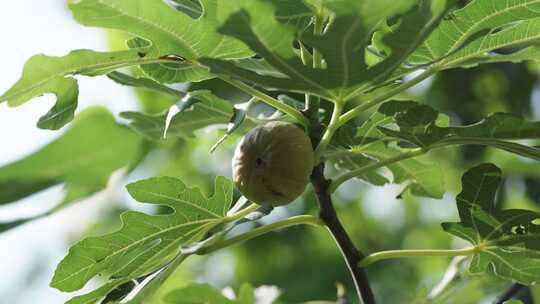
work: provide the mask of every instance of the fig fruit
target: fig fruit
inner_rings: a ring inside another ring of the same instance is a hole
[[[307,184],[314,165],[314,153],[310,139],[302,129],[293,124],[281,122],[271,122],[253,129],[244,136],[236,147],[232,163],[234,183],[241,193],[248,199],[261,204],[269,204],[273,206],[278,206],[288,204],[302,194]]]

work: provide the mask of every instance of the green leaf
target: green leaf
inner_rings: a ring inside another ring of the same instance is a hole
[[[393,183],[400,184],[406,184],[412,195],[436,198],[442,198],[445,192],[444,183],[444,175],[442,169],[436,163],[421,161],[414,159],[406,159],[385,166],[392,172],[393,178]],[[336,162],[339,167],[351,170],[358,170],[385,160],[399,155],[404,152],[399,149],[388,146],[381,142],[376,142],[363,147],[355,146],[330,152],[330,159]],[[386,178],[373,170],[356,177],[362,179],[374,185],[385,185],[388,181]]]
[[[226,60],[244,58],[252,55],[251,51],[238,41],[217,33],[217,2],[212,0],[202,1],[204,12],[199,18],[195,19],[179,11],[173,9],[162,1],[134,0],[82,0],[70,5],[75,19],[83,25],[100,27],[120,30],[128,32],[142,39],[132,40],[132,43],[139,43],[143,39],[151,42],[152,46],[150,56],[176,56],[177,62],[171,65],[159,66],[152,65],[142,68],[155,79],[163,83],[197,81],[214,77],[196,63],[199,57],[217,58]]]
[[[280,23],[276,18],[277,8],[270,2],[255,0],[241,0],[237,1],[220,1],[220,19],[223,23],[220,32],[243,41],[249,47],[280,72],[288,76],[290,78],[279,78],[261,75],[241,68],[230,62],[209,58],[200,59],[202,63],[210,67],[213,72],[233,76],[242,80],[261,84],[276,88],[284,88],[302,91],[313,91],[328,96],[326,88],[317,77],[317,73],[312,68],[304,66],[294,50],[293,43],[296,39],[295,35],[296,31],[294,27]]]
[[[248,70],[257,74],[265,76],[270,76],[278,78],[286,78],[287,76],[277,70],[264,59],[250,58],[243,59],[234,61],[235,65],[246,70]]]
[[[518,63],[524,61],[540,61],[540,47],[536,46],[531,46],[523,49],[522,50],[507,54],[495,54],[491,53],[489,54],[485,54],[463,62],[460,66],[468,68],[476,66],[479,64],[492,63],[507,62]]]
[[[349,0],[304,0],[308,3],[313,6],[318,8],[322,7],[330,10],[338,16],[355,15],[360,15],[365,18],[363,22],[371,27],[377,26],[378,23],[382,20],[388,19],[390,16],[397,15],[404,13],[419,1],[413,0],[392,1],[388,0],[367,0],[363,1]]]
[[[223,241],[228,232],[238,225],[251,221],[255,221],[272,211],[262,207],[257,210],[247,215],[243,218],[232,223],[228,223],[226,227],[220,231],[212,230],[211,236],[199,242],[182,246],[182,253],[176,256],[171,262],[167,263],[164,267],[157,270],[152,273],[136,279],[140,283],[137,285],[127,285],[119,292],[113,291],[116,299],[123,299],[126,304],[136,304],[153,303],[160,294],[159,290],[161,286],[176,270],[181,263],[189,256],[195,254],[205,254],[205,250],[218,242]],[[244,288],[249,286],[243,286],[240,291],[239,300],[243,298],[249,300],[250,288]],[[238,210],[236,207],[243,206],[246,201],[241,199],[229,211]],[[125,296],[129,294],[131,298],[126,302]],[[113,293],[108,293],[107,298],[112,297]],[[253,301],[245,303],[255,303]],[[135,291],[135,286],[138,289]],[[250,294],[253,295],[253,290]]]
[[[382,104],[375,113],[372,114],[356,131],[356,137],[361,139],[350,143],[354,145],[362,146],[381,139],[387,136],[378,128],[380,127],[395,123],[394,115],[398,113],[403,112],[417,105],[417,103],[413,101],[403,101],[393,100]]]
[[[88,293],[81,295],[75,297],[66,302],[65,304],[82,304],[97,303],[101,300],[105,298],[108,294],[116,290],[124,284],[129,283],[133,283],[127,279],[119,279],[117,280],[113,280],[94,290]]]
[[[0,205],[12,202],[57,184],[64,183],[66,190],[65,203],[93,193],[105,187],[110,176],[114,171],[124,167],[129,167],[140,159],[142,139],[127,128],[116,123],[113,116],[105,109],[100,107],[95,107],[84,111],[76,117],[70,129],[58,138],[34,153],[26,157],[0,168]]]
[[[429,149],[453,145],[475,144],[489,146],[534,159],[540,159],[540,149],[512,142],[506,140],[540,139],[540,122],[532,121],[527,121],[517,115],[506,113],[495,113],[475,124],[459,127],[442,127],[437,124],[438,112],[429,106],[419,104],[404,111],[395,114],[394,118],[399,130],[395,130],[384,127],[378,127],[381,132],[388,136],[401,139],[425,149]]]
[[[495,33],[487,35],[481,38],[476,39],[465,47],[444,59],[439,65],[445,68],[452,68],[460,66],[463,62],[467,66],[468,62],[476,60],[476,58],[485,58],[487,53],[503,48],[522,47],[537,44],[540,39],[540,18],[527,20]],[[498,57],[499,61],[502,57]]]
[[[216,124],[227,124],[233,115],[233,107],[229,102],[214,95],[209,91],[201,90],[199,91],[188,92],[189,96],[198,101],[189,108],[180,112],[173,117],[171,122],[167,131],[167,137],[192,137],[195,130]],[[167,117],[167,113],[157,115],[134,112],[122,112],[121,117],[131,120],[130,127],[141,134],[151,139],[157,140],[162,139],[165,131]]]
[[[172,0],[172,5],[178,10],[193,18],[199,18],[203,13],[203,8],[199,0]]]
[[[365,49],[370,42],[371,33],[375,30],[380,20],[375,20],[360,13],[373,12],[369,10],[349,10],[348,14],[338,15],[323,35],[315,35],[308,32],[300,33],[293,27],[287,26],[268,16],[275,15],[276,8],[266,1],[232,1],[223,3],[223,25],[219,31],[243,41],[269,64],[287,77],[275,77],[260,74],[242,68],[234,63],[215,59],[204,58],[200,60],[215,73],[234,77],[243,81],[284,90],[313,93],[334,101],[346,100],[357,94],[359,89],[366,89],[369,83],[381,81],[401,64],[434,27],[442,16],[444,9],[443,1],[424,1],[407,15],[391,36],[391,41],[387,43],[392,49],[392,54],[375,68],[369,70],[365,62]],[[320,51],[324,57],[325,69],[314,69],[303,64],[293,46],[299,34],[303,43]],[[389,18],[401,11],[407,6],[392,4],[384,0],[388,8],[377,14]]]
[[[328,153],[327,157],[336,162],[338,166],[351,170],[358,170],[401,154],[403,150],[386,144],[383,140],[387,139],[386,135],[380,131],[379,127],[395,123],[393,115],[414,107],[417,103],[410,101],[391,101],[384,104],[367,120],[358,129],[343,129],[339,132],[337,142],[338,147]],[[392,173],[394,183],[399,184],[408,183],[407,187],[413,195],[437,198],[441,198],[445,192],[444,185],[444,175],[441,168],[437,164],[413,159],[406,159],[386,166]],[[389,181],[375,170],[371,170],[357,177],[375,185],[383,185]]]
[[[158,291],[165,281],[171,277],[178,267],[189,255],[182,255],[177,256],[173,261],[161,269],[160,269],[158,273],[149,280],[135,296],[125,303],[128,304],[139,304],[152,303],[158,295]]]
[[[424,63],[434,62],[444,58],[442,66],[449,65],[478,56],[483,56],[487,52],[499,48],[522,43],[525,37],[532,37],[537,35],[534,25],[538,23],[534,19],[540,17],[540,1],[536,0],[503,1],[481,0],[474,0],[461,9],[455,11],[448,15],[420,48],[412,55],[411,62]]]
[[[182,253],[178,254],[172,261],[166,263],[163,267],[135,279],[125,278],[114,280],[91,292],[84,295],[78,296],[70,300],[69,304],[90,303],[94,303],[104,298],[103,302],[110,301],[121,301],[128,304],[136,304],[153,303],[160,294],[159,289],[176,270],[185,259],[191,255],[196,254],[204,254],[204,250],[210,246],[224,239],[225,235],[238,225],[251,221],[255,221],[268,214],[271,210],[266,210],[262,207],[239,220],[228,224],[225,229],[218,231],[213,230],[211,236],[202,241],[182,246]],[[250,300],[253,296],[253,291],[251,286],[245,284],[240,288],[238,299],[242,303],[255,303]],[[241,207],[246,201],[240,199],[237,203]],[[237,210],[235,205],[229,211]],[[129,301],[125,296],[129,295]]]
[[[360,169],[374,162],[372,159],[359,153],[343,153],[338,157],[334,157],[330,160],[334,161],[336,166],[338,170],[344,169],[352,171]],[[382,186],[390,182],[385,176],[384,176],[375,171],[371,171],[364,174],[357,176],[357,178],[364,180],[367,182],[376,186]],[[342,149],[337,148],[332,152],[336,153],[342,152],[353,152],[348,149]]]
[[[56,95],[57,102],[49,112],[39,119],[38,128],[57,130],[73,119],[74,113],[77,106],[78,92],[78,85],[73,75],[82,75],[93,76],[104,74],[121,67],[146,63],[157,59],[149,57],[143,58],[139,55],[147,52],[148,48],[141,48],[126,51],[110,52],[97,52],[89,50],[78,50],[62,57],[54,57],[42,55],[36,55],[29,59],[25,65],[22,76],[11,88],[0,97],[0,102],[7,101],[10,106],[19,106],[38,96],[48,93]]]
[[[387,166],[393,174],[393,183],[400,184],[409,182],[407,187],[413,195],[436,198],[438,199],[442,198],[445,192],[444,183],[444,175],[440,166],[432,162],[426,162],[413,159],[405,159]],[[401,150],[387,146],[381,142],[364,147],[360,153],[378,161],[382,161],[399,155],[403,153]]]
[[[233,114],[227,126],[225,134],[211,147],[210,152],[212,153],[223,143],[227,140],[227,138],[242,126],[246,120],[247,116],[247,110],[251,102],[248,102],[243,104],[237,105],[233,108]]]
[[[191,61],[186,60],[184,57],[175,55],[170,55],[160,57],[172,59],[166,62],[140,66],[141,73],[150,77],[161,83],[170,83],[193,82],[203,81],[214,78],[215,76],[208,72],[206,68],[196,65]],[[139,38],[134,38],[127,41],[127,46],[131,49],[133,49],[152,46],[149,41]],[[161,52],[158,52],[155,48],[149,55],[152,56],[160,56]]]
[[[385,52],[391,52],[385,58],[370,69],[365,77],[371,85],[376,85],[382,83],[394,72],[398,69],[407,58],[422,44],[439,23],[449,8],[446,0],[435,0],[433,1],[421,1],[417,9],[413,10],[401,18],[398,25],[392,27],[386,35],[379,39],[379,43],[378,47],[384,47]]]
[[[147,78],[139,77],[134,77],[124,73],[115,71],[107,74],[107,78],[108,77],[117,83],[124,85],[129,86],[151,90],[157,92],[179,98],[185,97],[186,93],[178,90],[173,89],[159,83]]]
[[[444,230],[475,245],[477,251],[473,256],[469,267],[471,273],[478,274],[487,272],[509,280],[515,280],[524,284],[533,284],[540,279],[540,226],[535,223],[540,217],[540,213],[527,210],[515,209],[500,210],[495,203],[495,197],[501,181],[501,170],[494,165],[490,164],[482,164],[467,171],[462,178],[462,191],[456,198],[458,211],[461,221],[457,223],[443,223],[442,226]]]
[[[292,26],[301,32],[307,29],[310,24],[311,24],[314,12],[313,10],[302,1],[278,0],[265,0],[273,3],[273,5],[276,9],[275,13],[275,17],[278,22]]]
[[[179,252],[179,246],[199,240],[213,228],[223,223],[232,200],[232,182],[224,177],[216,178],[214,194],[211,198],[204,197],[198,188],[189,188],[181,181],[175,178],[165,177],[159,177],[140,181],[127,186],[129,192],[137,201],[167,206],[173,209],[173,213],[153,216],[138,212],[128,211],[122,215],[123,226],[119,231],[100,237],[89,237],[76,244],[70,249],[69,253],[59,264],[52,279],[51,286],[63,291],[74,291],[83,287],[90,279],[99,274],[107,274],[112,279],[127,277],[135,278],[153,271],[162,266]]]
[[[198,284],[192,283],[185,287],[174,290],[167,294],[164,299],[165,303],[184,304],[203,304],[207,303],[234,304],[255,304],[255,296],[253,287],[248,284],[243,284],[240,289],[237,297],[234,301],[227,298],[219,291],[207,284]]]
[[[164,300],[166,303],[183,304],[195,304],[214,303],[233,304],[237,302],[230,300],[224,296],[221,292],[206,284],[196,284],[192,283],[192,284],[182,288],[174,290],[165,296]]]

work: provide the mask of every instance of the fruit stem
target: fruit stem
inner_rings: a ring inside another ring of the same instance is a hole
[[[210,253],[235,244],[248,240],[267,233],[277,229],[297,225],[303,224],[320,227],[324,226],[324,223],[318,218],[314,216],[308,215],[301,215],[292,217],[279,221],[266,225],[259,227],[248,232],[241,234],[230,239],[219,242],[207,247],[201,250],[196,253],[200,255]]]
[[[244,83],[240,81],[234,80],[226,76],[220,75],[219,78],[224,81],[241,90],[254,97],[271,106],[284,113],[289,115],[297,120],[301,124],[306,127],[310,126],[309,125],[309,121],[301,112],[290,106]]]
[[[406,250],[396,250],[382,251],[370,254],[360,261],[359,267],[365,267],[378,261],[388,259],[411,257],[436,256],[445,256],[449,257],[460,256],[468,256],[477,253],[482,249],[478,246],[474,246],[461,249],[449,249],[445,250],[437,249],[428,249]]]

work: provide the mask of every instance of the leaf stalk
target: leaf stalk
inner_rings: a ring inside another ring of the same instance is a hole
[[[428,150],[419,148],[404,152],[398,155],[373,163],[367,165],[355,170],[350,171],[340,176],[333,180],[329,188],[329,192],[331,193],[335,192],[338,187],[342,184],[350,179],[355,177],[360,176],[374,170],[387,166],[391,164],[411,158],[427,153]]]
[[[301,112],[290,106],[281,102],[278,100],[248,85],[240,81],[234,80],[226,76],[221,75],[219,78],[224,81],[235,87],[256,98],[267,104],[288,115],[294,118],[301,124],[306,127],[310,125],[309,121]]]
[[[319,218],[309,215],[301,215],[292,217],[263,226],[257,228],[229,239],[216,243],[201,250],[195,253],[200,255],[204,254],[208,254],[226,247],[231,246],[236,244],[256,237],[265,234],[274,230],[291,226],[303,224],[320,227],[325,225]]]
[[[260,206],[260,205],[253,203],[252,204],[231,215],[224,217],[223,221],[226,223],[232,222],[236,220],[240,219],[257,210]]]
[[[402,258],[409,257],[426,257],[443,256],[447,257],[464,256],[469,256],[477,253],[482,250],[480,246],[474,246],[461,249],[449,249],[445,250],[437,249],[427,249],[405,250],[396,250],[382,251],[370,254],[360,261],[359,267],[366,267],[378,261],[388,259]]]
[[[424,80],[435,74],[439,70],[432,68],[426,70],[420,74],[409,81],[402,84],[373,99],[350,110],[342,115],[339,120],[338,127],[343,125],[360,114],[368,109],[381,103],[410,88],[418,84]]]
[[[330,122],[323,134],[320,142],[317,147],[315,151],[315,163],[318,164],[321,160],[322,156],[328,145],[329,145],[334,134],[339,128],[340,126],[339,124],[340,116],[343,110],[343,103],[336,101],[334,104],[334,108]]]

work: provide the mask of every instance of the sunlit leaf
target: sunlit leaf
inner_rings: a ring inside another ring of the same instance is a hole
[[[109,78],[118,83],[124,85],[129,86],[151,90],[157,92],[175,97],[180,98],[184,97],[186,93],[181,91],[170,88],[155,81],[151,79],[139,77],[134,77],[124,73],[115,71],[108,74],[107,75]]]
[[[469,268],[472,273],[478,274],[486,272],[491,273],[503,278],[520,282],[526,284],[532,284],[540,280],[540,227],[536,222],[540,217],[540,213],[527,210],[515,209],[501,210],[495,203],[495,197],[501,181],[501,170],[492,164],[482,164],[467,171],[462,178],[462,191],[456,198],[457,206],[461,222],[455,223],[442,223],[443,229],[452,234],[469,242],[477,248],[477,252],[473,255]]]
[[[71,201],[98,191],[105,187],[110,176],[115,170],[133,165],[139,158],[141,154],[141,138],[124,126],[118,125],[110,113],[105,109],[96,107],[86,110],[77,116],[72,125],[64,134],[41,149],[26,157],[0,168],[0,204],[12,202],[57,184],[64,183],[66,190],[65,201]]]
[[[23,104],[35,97],[50,93],[56,95],[56,104],[47,114],[41,117],[38,123],[39,128],[57,130],[73,119],[74,112],[77,107],[78,93],[78,85],[74,75],[81,75],[94,76],[104,74],[121,67],[147,63],[159,59],[148,56],[143,58],[140,54],[147,52],[149,48],[143,48],[126,51],[110,52],[97,52],[89,50],[78,50],[62,57],[56,57],[41,55],[37,55],[29,59],[24,68],[22,76],[11,88],[0,97],[0,102],[7,101],[10,106],[18,106]]]
[[[423,46],[414,53],[412,62],[432,62],[443,59],[441,66],[450,66],[475,57],[483,56],[488,52],[499,48],[518,45],[528,41],[532,42],[538,38],[537,28],[538,20],[533,19],[540,17],[540,2],[536,0],[503,1],[481,0],[473,0],[464,7],[451,13],[447,17],[430,36]]]
[[[393,182],[397,184],[408,183],[408,189],[415,195],[441,199],[445,192],[444,183],[444,175],[442,169],[436,163],[417,160],[412,158],[403,160],[387,166],[393,174]],[[389,147],[381,143],[377,143],[363,149],[361,153],[377,161],[382,161],[400,155],[403,151],[396,148]]]
[[[203,8],[199,0],[172,0],[171,2],[176,9],[180,11],[193,18],[199,18],[203,13]]]
[[[363,23],[370,27],[375,27],[383,20],[387,20],[390,16],[402,14],[419,2],[416,0],[404,0],[400,1],[380,0],[367,0],[363,1],[349,0],[303,0],[307,3],[317,8],[324,8],[331,11],[338,16],[357,15],[364,17]]]
[[[81,304],[98,303],[103,299],[111,292],[119,288],[124,284],[134,284],[128,279],[116,279],[118,280],[113,280],[94,290],[88,293],[81,295],[75,297],[66,302],[66,304]]]
[[[321,52],[325,62],[325,69],[315,69],[305,66],[293,48],[297,33],[296,29],[279,23],[276,19],[268,18],[268,14],[275,14],[276,8],[269,3],[261,1],[235,1],[222,4],[225,12],[224,24],[219,31],[243,41],[287,78],[262,75],[246,70],[231,62],[213,59],[201,59],[202,63],[209,66],[213,72],[234,77],[244,81],[279,89],[315,93],[331,100],[342,100],[350,98],[359,89],[367,87],[366,83],[381,80],[399,66],[436,25],[445,9],[444,1],[424,1],[404,18],[404,22],[397,27],[388,44],[393,53],[377,67],[368,71],[365,61],[365,48],[370,42],[370,34],[375,30],[378,23],[369,17],[360,14],[364,11],[349,10],[348,14],[338,15],[324,35],[315,35],[309,32],[302,33],[300,39],[308,46],[316,48]],[[404,8],[393,0],[393,4],[387,3],[387,9],[383,11],[384,17],[389,18]]]
[[[63,291],[74,291],[83,287],[90,279],[99,274],[108,275],[112,279],[127,277],[135,278],[153,271],[165,264],[170,259],[177,254],[181,245],[186,244],[199,240],[209,231],[216,226],[224,223],[224,218],[230,206],[232,199],[232,182],[220,176],[216,180],[214,194],[211,198],[204,197],[198,188],[189,188],[178,179],[167,177],[159,177],[144,180],[128,185],[128,191],[137,201],[167,206],[173,209],[174,213],[153,216],[138,212],[128,211],[122,215],[123,227],[116,232],[104,236],[87,238],[76,244],[70,249],[69,253],[59,264],[52,279],[51,286]]]
[[[403,16],[397,25],[393,26],[383,37],[379,38],[379,47],[383,46],[388,56],[370,68],[365,77],[368,83],[375,85],[387,80],[388,76],[395,72],[409,56],[420,46],[439,23],[449,8],[446,0],[420,1],[418,8]]]
[[[540,46],[531,46],[523,49],[522,50],[507,54],[493,54],[493,53],[482,55],[484,56],[478,56],[472,59],[462,62],[464,63],[459,64],[464,67],[473,67],[479,64],[488,63],[510,62],[517,63],[524,61],[540,61]]]
[[[488,53],[498,49],[505,48],[520,47],[537,44],[540,39],[540,18],[529,20],[513,25],[508,28],[483,37],[475,40],[446,58],[439,64],[445,68],[451,68],[459,66],[463,63],[466,66],[477,58],[482,59],[485,61]],[[508,55],[508,61],[517,61],[517,59],[529,59],[538,60],[538,57],[529,58],[522,58],[519,53],[513,57]],[[498,61],[502,61],[503,57],[497,57]],[[533,53],[527,53],[528,57]]]
[[[412,107],[417,104],[411,101],[391,101],[386,103],[357,129],[342,129],[336,142],[340,145],[333,150],[328,152],[328,157],[340,167],[350,170],[358,170],[399,155],[405,151],[388,145],[383,141],[385,134],[380,131],[379,127],[394,123],[393,115]],[[444,175],[440,167],[436,164],[410,158],[386,165],[393,175],[393,182],[399,184],[406,184],[413,195],[441,198],[445,191],[444,186]],[[388,182],[386,178],[376,171],[372,170],[357,177],[365,180],[374,185],[382,185]]]
[[[248,284],[244,284],[241,286],[237,298],[232,300],[224,296],[221,292],[209,285],[205,284],[195,284],[193,283],[185,287],[178,289],[172,291],[165,296],[164,301],[167,303],[182,304],[207,303],[240,304],[251,304],[255,303],[255,296],[253,287]]]
[[[251,52],[241,43],[229,37],[220,34],[216,31],[217,23],[216,1],[210,0],[202,1],[203,13],[199,18],[195,19],[169,6],[162,1],[134,0],[82,0],[69,5],[75,18],[82,25],[101,27],[126,31],[140,38],[137,43],[144,39],[151,42],[152,48],[148,56],[153,56],[177,58],[177,62],[161,66],[152,65],[143,67],[153,78],[161,82],[177,82],[198,81],[214,77],[196,63],[198,58],[205,57],[224,59],[236,59],[251,56]],[[133,44],[138,40],[132,40]]]
[[[395,114],[394,118],[399,130],[382,127],[378,127],[385,135],[401,139],[425,149],[429,149],[446,146],[472,144],[489,146],[534,159],[540,159],[540,149],[508,141],[513,140],[534,139],[540,137],[540,122],[532,121],[527,121],[517,115],[506,113],[495,113],[475,124],[459,127],[446,127],[437,125],[438,112],[429,106],[419,104],[404,111]]]
[[[230,304],[237,303],[236,301],[230,300],[221,293],[221,292],[206,284],[192,284],[187,286],[180,289],[175,290],[170,293],[166,295],[165,299],[164,299],[166,303],[182,304],[201,303],[217,303]]]
[[[217,97],[208,91],[194,91],[187,94],[198,101],[185,110],[181,111],[173,117],[167,130],[167,137],[192,137],[194,131],[211,125],[220,124],[227,124],[233,115],[233,106],[227,101]],[[162,139],[163,137],[166,125],[167,113],[155,115],[136,112],[123,112],[120,116],[130,120],[130,127],[147,137],[156,140]]]

